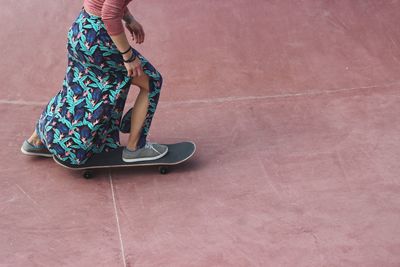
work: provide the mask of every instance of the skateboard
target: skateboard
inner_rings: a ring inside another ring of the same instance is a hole
[[[123,147],[120,147],[107,152],[103,152],[98,154],[94,154],[85,164],[77,165],[70,164],[61,160],[54,156],[52,157],[56,163],[68,169],[79,170],[83,171],[83,178],[89,179],[93,177],[93,170],[96,169],[113,168],[130,167],[153,166],[158,166],[160,174],[166,174],[168,171],[168,166],[177,165],[186,161],[192,157],[196,150],[196,146],[194,142],[189,141],[187,142],[183,142],[171,144],[166,144],[168,147],[168,151],[166,155],[159,159],[155,160],[129,163],[122,160],[122,155]]]

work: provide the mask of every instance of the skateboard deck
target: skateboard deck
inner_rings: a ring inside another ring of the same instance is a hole
[[[112,168],[128,167],[151,166],[159,166],[159,170],[161,174],[166,174],[168,170],[167,166],[180,164],[192,157],[196,149],[196,144],[190,141],[188,142],[183,142],[172,144],[164,144],[168,146],[168,151],[166,155],[159,159],[155,160],[129,163],[122,160],[122,156],[123,146],[108,152],[103,152],[98,154],[94,154],[86,163],[78,166],[63,161],[54,156],[52,157],[56,163],[68,169],[79,170],[85,171],[84,176],[86,178],[91,178],[92,174],[91,170],[95,169]]]

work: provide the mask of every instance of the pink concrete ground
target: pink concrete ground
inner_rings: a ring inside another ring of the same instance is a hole
[[[66,66],[66,32],[79,11],[82,1],[4,1],[0,10],[1,91],[0,104],[1,157],[0,184],[0,266],[289,266],[342,266],[383,267],[400,266],[400,121],[400,1],[338,1],[190,0],[162,0],[135,1],[129,5],[145,28],[148,40],[138,48],[164,75],[165,84],[151,134],[152,141],[169,142],[191,139],[198,143],[198,152],[191,161],[163,177],[151,168],[103,171],[93,180],[82,179],[79,172],[72,172],[55,165],[52,160],[26,157],[19,152],[20,143],[32,132],[34,123],[47,101],[60,89]]]

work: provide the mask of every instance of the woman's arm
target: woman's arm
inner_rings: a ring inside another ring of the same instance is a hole
[[[105,0],[102,8],[101,15],[103,21],[105,25],[107,31],[110,36],[114,42],[120,52],[126,51],[130,46],[130,45],[125,34],[123,26],[121,21],[124,13],[124,0]]]
[[[105,0],[103,5],[102,12],[101,16],[104,23],[107,31],[117,48],[121,53],[126,51],[131,47],[127,39],[122,23],[122,18],[125,12],[124,7],[124,0]],[[143,74],[141,67],[140,61],[137,57],[133,62],[125,63],[125,68],[126,66],[128,72],[128,76],[139,76]],[[128,60],[132,55],[132,49],[130,51],[122,55],[124,60]]]

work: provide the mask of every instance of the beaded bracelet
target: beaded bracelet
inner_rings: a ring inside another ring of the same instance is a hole
[[[123,62],[128,63],[133,62],[136,58],[135,52],[134,54],[133,50],[133,48],[132,50],[132,54],[130,58],[126,60],[123,59]]]

